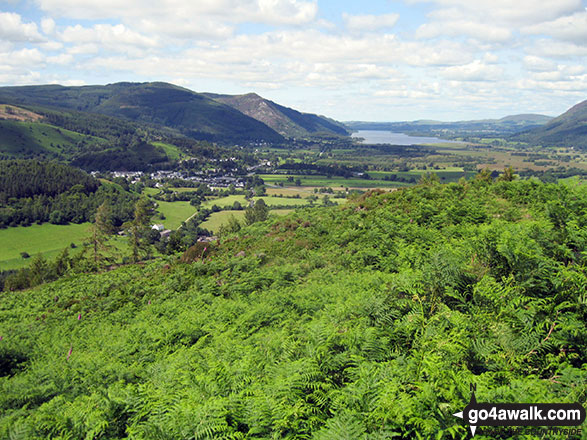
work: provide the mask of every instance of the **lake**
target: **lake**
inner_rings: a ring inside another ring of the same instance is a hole
[[[380,130],[360,130],[360,131],[352,133],[352,137],[364,138],[363,144],[381,144],[404,145],[415,145],[441,143],[460,143],[456,141],[445,140],[434,137],[428,137],[412,136],[402,133]]]

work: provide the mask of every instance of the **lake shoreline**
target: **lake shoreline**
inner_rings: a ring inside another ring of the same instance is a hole
[[[416,145],[436,144],[447,143],[463,143],[458,141],[441,139],[436,137],[415,136],[411,136],[404,133],[394,132],[387,130],[360,130],[351,134],[352,138],[363,138],[362,144],[380,144],[403,145],[407,146]]]

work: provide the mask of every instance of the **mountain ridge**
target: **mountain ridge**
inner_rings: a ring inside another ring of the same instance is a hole
[[[262,141],[277,142],[283,141],[283,137],[269,127],[229,106],[220,103],[209,98],[202,94],[172,84],[159,82],[147,83],[136,83],[123,82],[99,86],[82,86],[78,87],[53,85],[6,87],[0,88],[0,102],[15,105],[39,105],[62,109],[96,113],[128,120],[173,128],[190,137],[197,139],[217,141],[240,142]]]
[[[272,101],[262,97],[255,92],[239,95],[230,95],[206,93],[205,95],[232,107],[253,118],[262,122],[270,127],[280,134],[289,138],[313,135],[323,132],[331,134],[336,134],[345,136],[349,134],[344,125],[323,116],[309,113],[303,113],[291,108],[283,106]]]
[[[467,125],[495,124],[508,123],[517,123],[522,125],[527,124],[543,124],[555,118],[550,116],[539,114],[516,114],[514,115],[508,115],[501,118],[494,118],[474,120],[444,121],[424,119],[411,121],[383,122],[355,121],[345,121],[344,124],[349,127],[353,128],[357,126],[363,126],[367,125],[378,126],[390,125],[389,126],[403,125],[407,124],[417,126],[434,126]]]

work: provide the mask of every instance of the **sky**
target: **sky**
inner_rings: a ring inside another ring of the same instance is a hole
[[[65,85],[107,84],[122,81],[142,82],[165,81],[200,92],[235,94],[254,92],[278,103],[305,112],[318,113],[342,121],[399,121],[429,119],[448,121],[493,118],[522,113],[536,113],[555,116],[587,98],[587,0],[176,0],[0,0],[0,85],[60,84]]]

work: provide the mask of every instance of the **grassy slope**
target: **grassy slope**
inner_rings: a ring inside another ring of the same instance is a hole
[[[40,225],[34,224],[28,227],[21,227],[0,229],[0,244],[0,270],[13,269],[27,265],[28,261],[22,258],[20,252],[27,252],[32,256],[39,253],[49,259],[55,256],[71,243],[81,246],[84,240],[88,235],[87,230],[90,223],[62,225],[47,224]]]
[[[179,149],[177,146],[171,144],[160,142],[152,142],[152,145],[162,149],[170,160],[178,160],[185,156],[184,155]]]
[[[196,263],[167,266],[164,260],[96,275],[80,275],[28,291],[4,294],[0,306],[0,356],[5,374],[0,379],[0,437],[20,436],[31,440],[60,436],[74,438],[313,438],[317,439],[470,438],[468,428],[451,414],[462,410],[470,399],[469,383],[476,383],[479,402],[584,402],[587,396],[585,302],[585,237],[587,193],[585,189],[525,182],[511,184],[420,187],[359,199],[346,206],[293,213],[283,219],[246,228],[238,235],[222,238],[222,244]]]
[[[103,139],[87,136],[71,131],[40,122],[30,122],[0,121],[0,153],[6,153],[18,157],[30,154],[45,154],[67,158],[71,158],[77,149],[76,144],[81,141],[87,140],[94,142],[105,143]]]

